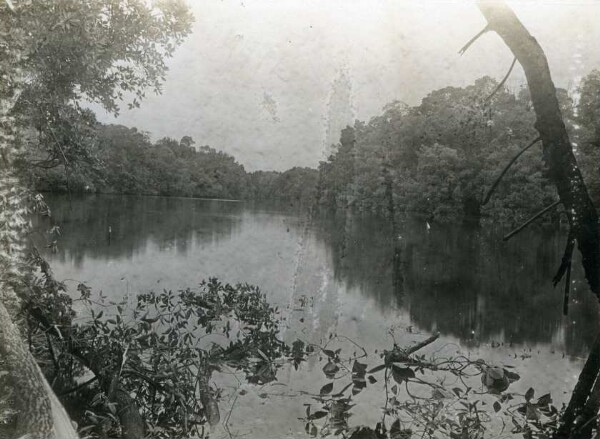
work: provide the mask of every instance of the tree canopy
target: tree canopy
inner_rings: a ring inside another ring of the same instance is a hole
[[[90,111],[82,107],[82,102],[93,102],[99,104],[108,111],[118,115],[121,101],[127,102],[130,107],[138,107],[148,89],[160,94],[167,71],[166,59],[172,56],[176,48],[190,32],[193,17],[182,0],[162,0],[151,4],[142,0],[117,1],[113,0],[91,1],[18,1],[11,14],[9,3],[2,1],[0,14],[4,31],[21,35],[17,69],[21,70],[25,79],[14,111],[22,124],[29,132],[26,142],[29,163],[45,166],[67,165],[78,160],[89,159],[89,145],[93,143],[95,118]]]

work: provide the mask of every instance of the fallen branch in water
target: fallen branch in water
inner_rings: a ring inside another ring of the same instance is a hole
[[[408,355],[410,355],[435,341],[440,337],[440,333],[439,332],[423,341],[418,343],[415,345],[411,347],[406,349],[405,352]]]

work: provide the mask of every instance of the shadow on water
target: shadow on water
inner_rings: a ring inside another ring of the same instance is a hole
[[[86,256],[101,259],[129,258],[145,248],[149,241],[153,243],[160,249],[176,248],[177,252],[185,255],[192,240],[213,243],[223,239],[228,239],[239,228],[241,220],[240,215],[243,208],[241,203],[212,200],[188,199],[161,197],[143,197],[119,195],[91,195],[74,197],[70,203],[66,196],[49,194],[45,197],[52,211],[51,223],[60,227],[61,234],[57,257],[64,262],[68,257],[77,267]]]
[[[598,324],[598,307],[585,282],[578,258],[573,265],[571,300],[568,318],[562,315],[562,285],[553,289],[551,281],[561,259],[566,235],[555,230],[535,229],[526,230],[507,243],[501,241],[501,231],[466,226],[434,223],[429,230],[423,219],[408,219],[396,225],[394,232],[388,219],[342,212],[337,214],[318,212],[311,216],[309,233],[305,234],[306,216],[297,206],[154,197],[92,196],[74,198],[71,204],[65,196],[47,196],[53,212],[52,222],[60,226],[58,253],[51,256],[52,260],[77,268],[87,259],[89,265],[101,261],[131,259],[152,244],[153,249],[149,258],[157,259],[156,263],[139,274],[151,277],[158,274],[147,270],[167,270],[170,281],[186,278],[186,272],[197,269],[201,261],[211,261],[204,270],[223,267],[245,279],[254,279],[265,289],[285,290],[290,281],[284,274],[296,262],[298,248],[292,236],[322,244],[314,246],[327,253],[322,259],[340,288],[355,291],[375,300],[381,309],[405,309],[415,327],[456,337],[464,343],[546,344],[572,355],[582,355],[591,343]],[[99,279],[104,285],[115,268],[107,264]],[[200,252],[191,251],[207,243],[211,246]],[[109,225],[112,230],[110,243],[106,237]],[[129,262],[128,269],[139,270]]]
[[[429,231],[423,219],[409,219],[398,225],[394,236],[388,220],[347,213],[335,215],[320,215],[316,232],[332,251],[335,278],[377,300],[381,307],[399,306],[407,310],[413,323],[420,329],[452,335],[467,343],[494,342],[522,344],[548,343],[564,349],[571,355],[581,355],[593,341],[598,319],[598,306],[587,286],[578,260],[574,262],[572,296],[567,318],[562,315],[563,285],[553,288],[551,280],[560,262],[566,237],[555,230],[534,229],[526,231],[507,243],[501,241],[501,232],[463,225],[433,224]]]

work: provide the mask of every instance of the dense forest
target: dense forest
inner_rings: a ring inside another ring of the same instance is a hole
[[[314,197],[314,191],[310,192],[316,185],[317,170],[297,168],[284,172],[264,172],[248,173],[232,156],[207,146],[195,147],[192,137],[184,136],[179,140],[164,138],[152,143],[147,133],[119,125],[104,125],[99,123],[90,115],[89,129],[91,146],[88,150],[85,159],[67,165],[63,162],[49,168],[38,166],[29,166],[29,179],[39,190],[55,192],[92,192],[233,199],[250,198],[277,198],[285,194],[285,198],[306,200]]]
[[[495,219],[513,221],[529,215],[551,203],[557,196],[546,178],[539,150],[533,148],[526,152],[507,173],[490,203],[483,206],[486,191],[508,162],[523,148],[536,138],[534,126],[535,117],[527,88],[511,93],[491,78],[485,76],[466,88],[448,87],[434,91],[424,98],[419,106],[410,107],[400,102],[389,103],[382,114],[365,123],[359,121],[344,130],[336,152],[320,165],[318,196],[320,203],[339,207],[352,206],[362,210],[379,211],[401,210],[419,212],[434,218],[489,215]],[[600,199],[600,157],[598,120],[600,72],[594,70],[582,81],[577,102],[564,90],[557,90],[562,112],[576,146],[577,157],[595,201]]]
[[[92,192],[237,199],[277,199],[338,208],[351,208],[385,214],[408,212],[422,213],[433,219],[445,220],[463,217],[490,217],[500,221],[517,222],[553,202],[556,197],[555,190],[546,178],[538,146],[528,149],[507,173],[490,202],[484,205],[485,193],[507,163],[536,137],[534,126],[535,117],[527,88],[512,92],[491,78],[485,77],[464,88],[448,87],[431,92],[418,106],[410,107],[398,101],[388,104],[379,115],[366,122],[359,121],[343,130],[331,156],[316,169],[297,167],[284,172],[268,171],[247,172],[232,156],[208,146],[198,147],[190,136],[184,136],[179,140],[164,138],[152,143],[148,134],[125,126],[99,124],[89,111],[84,137],[89,144],[84,159],[69,163],[62,160],[52,167],[34,166],[29,168],[29,177],[39,190],[65,192]],[[562,112],[576,147],[575,151],[594,200],[600,201],[600,173],[599,110],[600,72],[595,70],[582,80],[580,87],[572,95],[563,89],[557,90]]]

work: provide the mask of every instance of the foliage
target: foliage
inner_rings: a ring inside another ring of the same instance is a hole
[[[79,104],[83,101],[99,103],[108,111],[117,114],[119,101],[127,100],[130,107],[138,107],[148,88],[159,94],[167,71],[166,61],[191,30],[192,17],[186,5],[181,0],[163,0],[151,4],[143,0],[121,1],[108,0],[88,2],[74,2],[70,0],[46,1],[27,1],[15,2],[13,13],[6,13],[7,2],[2,2],[1,20],[14,32],[25,32],[18,65],[26,80],[13,113],[28,132],[22,166],[54,167],[60,164],[67,168],[79,161],[91,161],[90,148],[94,143],[95,116]]]
[[[80,162],[72,163],[67,174],[63,165],[47,169],[40,167],[31,167],[26,170],[29,179],[38,190],[57,192],[92,192],[235,199],[274,199],[309,203],[314,201],[318,174],[315,169],[295,167],[284,172],[268,171],[247,172],[232,156],[208,146],[196,147],[193,138],[184,135],[180,141],[165,137],[152,144],[147,133],[119,125],[104,125],[96,123],[94,129],[95,143],[87,148],[86,153],[95,159],[91,163]]]
[[[551,394],[545,394],[536,399],[532,387],[524,394],[508,391],[511,384],[521,378],[508,366],[491,365],[480,359],[476,360],[460,355],[448,358],[411,354],[436,338],[432,337],[420,345],[403,348],[396,345],[380,354],[379,364],[369,365],[366,356],[355,353],[344,358],[344,348],[323,348],[317,352],[324,363],[323,373],[328,381],[314,398],[315,403],[306,404],[305,429],[310,436],[341,436],[356,439],[408,439],[412,437],[465,439],[491,437],[508,433],[526,438],[548,438],[557,426],[559,411],[552,403]],[[374,389],[382,401],[382,419],[373,426],[351,425],[350,419],[354,411],[362,409],[360,394],[368,389]]]
[[[332,335],[324,346],[315,345],[296,340],[290,347],[278,339],[279,318],[258,288],[248,285],[231,286],[214,279],[204,282],[195,290],[153,292],[137,295],[133,304],[108,302],[102,292],[95,298],[84,283],[77,286],[81,297],[72,301],[63,284],[54,280],[47,264],[38,255],[33,262],[39,264],[43,276],[32,284],[32,293],[25,309],[30,320],[29,338],[38,361],[85,437],[110,437],[123,434],[122,402],[116,394],[128,395],[146,425],[148,437],[164,438],[207,437],[206,426],[220,422],[219,405],[220,390],[209,383],[214,372],[243,372],[247,382],[262,385],[276,380],[277,370],[288,361],[296,370],[311,357],[318,357],[325,380],[306,407],[304,420],[306,432],[309,436],[363,438],[483,438],[506,432],[528,438],[547,438],[555,431],[560,414],[548,393],[536,398],[533,388],[522,394],[508,389],[521,378],[509,365],[493,365],[463,356],[420,355],[416,352],[436,340],[434,336],[416,345],[403,348],[395,344],[378,355],[368,355],[365,349],[344,336]],[[354,411],[365,409],[359,395],[366,391],[373,392],[381,399],[381,420],[372,426],[351,423]],[[75,305],[89,310],[77,316],[73,310]]]
[[[418,106],[410,107],[400,102],[394,102],[385,107],[383,113],[366,123],[357,121],[353,127],[347,127],[335,152],[319,166],[318,200],[323,205],[337,207],[354,207],[360,210],[387,213],[418,212],[439,220],[467,217],[478,218],[488,216],[504,222],[519,222],[551,203],[556,198],[555,191],[546,178],[544,166],[535,148],[525,153],[505,175],[490,203],[483,205],[484,194],[506,164],[526,145],[537,136],[533,128],[535,115],[526,89],[513,93],[503,87],[496,91],[497,82],[487,76],[464,88],[448,87],[431,92]],[[591,134],[583,133],[584,125],[589,133],[595,128],[589,116],[597,91],[597,73],[592,72],[582,83],[581,92],[582,98],[577,107],[564,89],[557,92],[568,128],[574,133],[579,126],[581,137],[590,138]],[[589,146],[580,150],[580,160],[593,193],[598,192],[596,181],[600,172],[594,171],[597,150]]]
[[[291,350],[277,338],[278,326],[276,311],[267,302],[258,288],[248,285],[231,286],[214,279],[201,283],[196,290],[152,292],[138,295],[132,308],[124,301],[117,303],[107,301],[101,291],[98,298],[93,298],[90,289],[82,283],[78,287],[80,298],[74,302],[90,311],[75,320],[74,304],[63,284],[54,280],[47,264],[38,255],[33,262],[40,264],[43,277],[32,284],[32,293],[25,308],[31,322],[29,338],[34,341],[34,350],[56,392],[60,395],[85,437],[103,437],[120,433],[126,420],[120,413],[123,409],[123,398],[133,401],[147,428],[148,437],[165,438],[205,436],[204,425],[219,423],[219,390],[210,385],[211,374],[220,371],[242,371],[250,383],[263,384],[274,380],[279,363],[275,361],[287,355]],[[52,334],[53,338],[45,338],[43,334]]]
[[[29,175],[41,190],[85,192],[89,191],[216,198],[275,199],[340,208],[352,207],[359,210],[390,214],[416,212],[440,220],[489,217],[502,222],[519,223],[554,201],[556,191],[548,182],[537,146],[525,152],[506,173],[489,203],[483,205],[484,194],[508,162],[536,136],[533,124],[535,118],[527,89],[513,93],[502,87],[492,95],[498,84],[488,76],[464,88],[448,87],[431,92],[418,106],[410,107],[397,101],[386,106],[382,115],[373,118],[367,123],[357,121],[354,126],[345,128],[333,154],[315,170],[296,167],[284,172],[266,171],[247,172],[230,156],[206,146],[197,148],[189,135],[178,141],[167,138],[151,143],[146,133],[120,126],[100,125],[89,115],[87,124],[77,132],[62,131],[74,138],[92,137],[80,154],[89,156],[91,161],[71,163],[68,174],[64,166],[50,170],[32,168]],[[593,71],[582,82],[579,93],[581,98],[576,104],[565,90],[559,89],[557,93],[566,124],[576,142],[578,158],[594,199],[600,199],[600,160],[595,119],[589,116],[597,105],[598,73]]]
[[[246,194],[246,198],[261,200],[265,199],[270,200],[287,200],[292,202],[309,203],[314,203],[316,195],[316,188],[318,177],[318,173],[315,169],[307,168],[295,167],[283,172],[269,171],[257,171],[248,174],[248,186]]]

